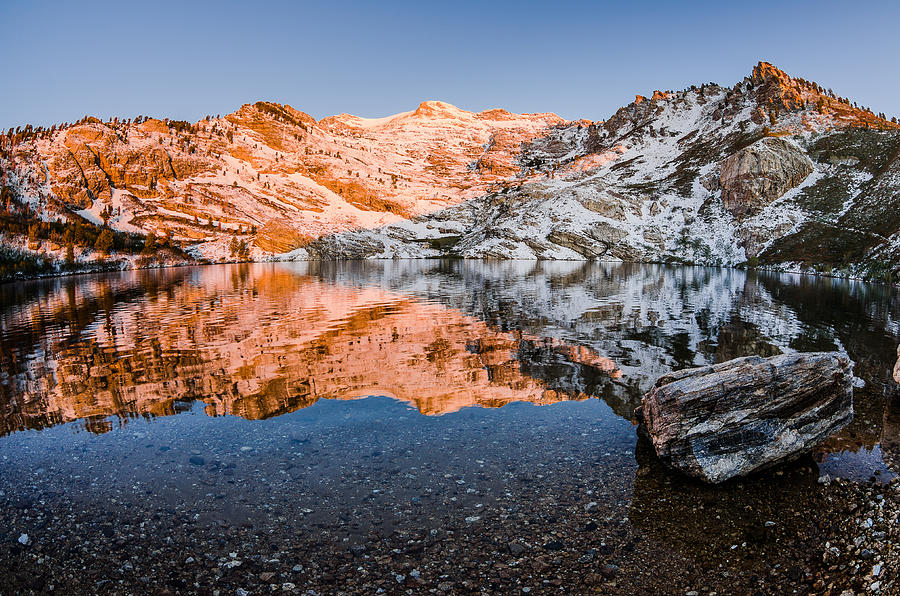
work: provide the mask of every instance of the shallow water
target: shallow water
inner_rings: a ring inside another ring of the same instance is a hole
[[[886,481],[894,475],[883,461],[900,439],[897,387],[890,378],[900,336],[900,293],[887,287],[837,280],[703,268],[546,262],[378,261],[217,266],[70,277],[0,286],[0,509],[5,511],[0,543],[12,544],[7,563],[40,548],[44,568],[87,556],[105,559],[95,572],[65,580],[49,572],[40,589],[111,590],[130,585],[192,591],[209,580],[239,587],[266,573],[301,590],[328,580],[345,582],[359,561],[373,565],[365,586],[395,589],[472,581],[484,560],[492,561],[491,587],[566,588],[541,582],[547,568],[587,568],[615,560],[622,592],[651,585],[627,569],[644,567],[686,586],[721,566],[746,574],[764,564],[779,541],[796,540],[811,508],[825,507],[815,480],[824,473],[861,482]],[[632,412],[656,377],[670,370],[755,354],[834,349],[845,351],[856,364],[855,421],[798,465],[714,489],[706,489],[665,472],[635,435]],[[529,575],[496,573],[496,559],[524,557],[507,543],[520,543],[542,563]],[[441,560],[469,569],[455,558],[465,548],[473,570],[451,578]],[[155,564],[195,559],[163,574]],[[346,569],[321,553],[350,554]]]

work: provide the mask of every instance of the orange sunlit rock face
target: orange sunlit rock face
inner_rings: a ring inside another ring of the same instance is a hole
[[[518,161],[522,145],[568,122],[554,114],[513,114],[500,109],[475,113],[438,101],[425,101],[416,110],[374,119],[342,114],[318,120],[287,105],[263,102],[245,105],[226,117],[208,117],[195,123],[165,119],[101,121],[91,117],[38,138],[23,139],[6,146],[11,152],[0,168],[0,183],[19,180],[23,196],[39,196],[48,218],[72,220],[72,209],[95,223],[103,222],[118,231],[172,235],[178,241],[198,244],[198,250],[216,260],[230,255],[222,250],[236,233],[265,253],[286,252],[303,246],[314,238],[352,229],[373,228],[454,205],[515,181],[522,171]]]
[[[98,420],[113,415],[168,415],[186,407],[183,402],[202,400],[209,415],[233,414],[251,419],[266,418],[309,406],[321,398],[350,399],[381,394],[407,402],[426,415],[443,414],[471,406],[499,407],[516,400],[542,404],[589,397],[578,387],[561,388],[522,372],[522,349],[547,355],[570,366],[584,366],[614,378],[620,374],[613,362],[588,349],[553,340],[502,332],[456,310],[378,288],[335,285],[272,266],[247,266],[205,273],[200,279],[159,272],[148,284],[135,272],[131,283],[100,281],[48,294],[17,316],[39,326],[31,332],[46,338],[45,358],[29,360],[11,375],[18,380],[0,402],[4,432],[90,418],[88,428],[99,432],[112,427]],[[16,367],[4,353],[4,369]],[[15,315],[8,322],[15,329]]]

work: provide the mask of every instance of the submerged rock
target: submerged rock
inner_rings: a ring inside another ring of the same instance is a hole
[[[652,389],[645,395],[637,412],[657,454],[666,465],[706,482],[719,483],[733,477],[746,475],[796,458],[850,422],[853,417],[851,362],[844,355],[834,352],[822,353],[794,353],[765,358],[755,356],[740,358],[715,365],[673,372],[659,378]]]

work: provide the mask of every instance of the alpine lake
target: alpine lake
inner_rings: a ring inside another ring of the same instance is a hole
[[[880,284],[744,270],[613,263],[437,260],[396,260],[219,265],[71,276],[0,284],[0,594],[592,594],[855,594],[899,589],[896,514],[900,491],[900,388],[891,375],[900,341],[900,290]],[[795,463],[715,487],[668,472],[637,433],[633,411],[659,374],[752,354],[841,350],[855,363],[855,419],[850,425]]]

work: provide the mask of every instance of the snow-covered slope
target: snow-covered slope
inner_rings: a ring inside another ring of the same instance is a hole
[[[816,84],[792,78],[762,62],[749,77],[729,88],[711,84],[676,92],[656,92],[651,99],[640,97],[602,124],[574,123],[528,143],[519,158],[520,176],[500,190],[432,214],[384,227],[327,237],[291,254],[288,258],[461,256],[466,258],[599,259],[716,264],[763,263],[840,267],[857,274],[878,273],[880,264],[899,266],[896,237],[900,221],[886,212],[899,210],[900,135],[895,124],[820,91]],[[837,244],[824,260],[817,245],[833,241]],[[835,232],[830,237],[810,231],[824,227]],[[853,229],[840,223],[856,216]]]
[[[64,231],[48,222],[81,220],[124,233],[154,233],[198,258],[380,258],[457,256],[475,258],[598,259],[716,264],[762,263],[803,268],[842,268],[853,275],[900,275],[900,135],[896,121],[863,109],[812,82],[789,76],[768,63],[759,63],[750,75],[731,87],[710,84],[638,98],[603,122],[567,122],[552,114],[512,114],[501,109],[473,113],[442,102],[427,101],[410,111],[375,120],[344,114],[318,120],[289,106],[260,102],[223,117],[209,117],[195,124],[142,118],[104,123],[93,119],[48,130],[28,128],[0,137],[0,174],[7,216],[36,222],[37,249],[60,253]],[[31,228],[8,226],[6,240]],[[114,248],[139,245],[117,238]]]

